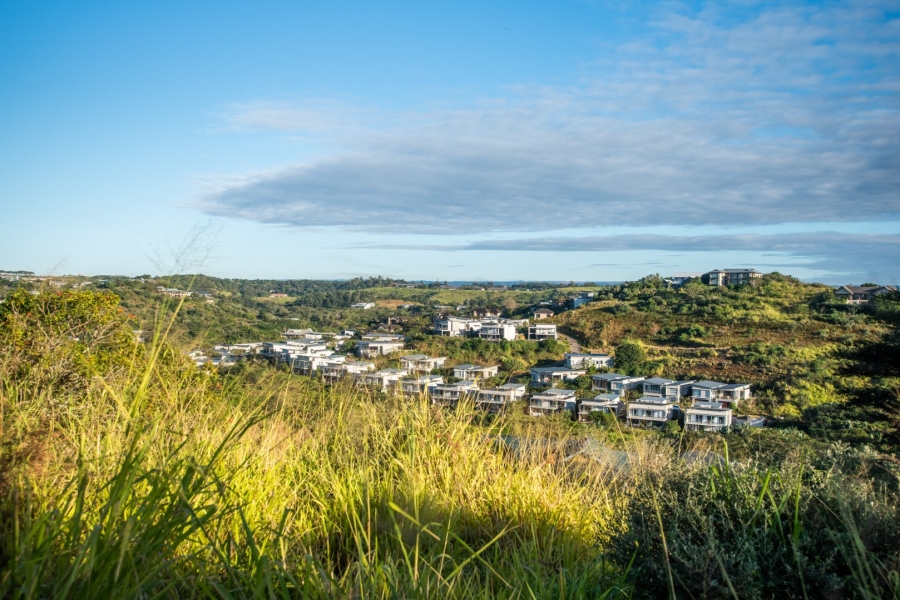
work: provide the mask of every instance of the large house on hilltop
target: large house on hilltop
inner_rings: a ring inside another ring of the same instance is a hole
[[[835,292],[836,297],[851,304],[863,304],[867,303],[873,298],[878,295],[897,291],[897,288],[890,286],[856,286],[847,285],[839,287]]]
[[[707,279],[708,284],[712,286],[741,285],[750,283],[755,280],[763,277],[763,273],[759,272],[754,269],[716,269],[705,274],[702,278]]]

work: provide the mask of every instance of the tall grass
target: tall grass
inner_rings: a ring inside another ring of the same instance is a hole
[[[470,404],[453,411],[432,408],[426,399],[398,399],[369,394],[346,383],[330,386],[266,368],[249,369],[240,375],[205,374],[167,348],[162,334],[133,366],[99,378],[74,393],[4,377],[0,393],[0,598],[296,598],[300,597],[597,598],[664,595],[703,597],[817,596],[833,592],[869,598],[898,593],[896,492],[879,490],[864,480],[809,466],[802,456],[775,469],[705,453],[706,461],[685,462],[677,442],[657,436],[619,436],[627,461],[610,461],[604,452],[571,451],[585,444],[569,437],[567,428],[546,425],[538,437],[512,445],[504,435],[523,422],[518,415],[483,421]]]

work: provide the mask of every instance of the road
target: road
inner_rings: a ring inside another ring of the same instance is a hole
[[[582,353],[582,348],[578,342],[573,338],[562,333],[558,333],[558,336],[562,339],[566,340],[569,344],[571,353]]]

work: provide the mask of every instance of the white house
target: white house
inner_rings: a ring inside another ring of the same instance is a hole
[[[398,386],[401,393],[405,396],[409,396],[430,395],[436,385],[444,383],[443,377],[438,375],[425,375],[417,377],[405,377],[400,380]]]
[[[467,335],[475,326],[480,330],[481,322],[476,320],[449,316],[440,319],[436,319],[434,323],[434,332],[438,335],[452,337],[458,337]]]
[[[384,369],[374,372],[363,372],[358,375],[358,381],[359,385],[383,391],[387,391],[397,385],[401,378],[406,377],[407,373],[404,369]]]
[[[523,384],[508,383],[495,388],[479,390],[476,401],[476,407],[489,412],[499,412],[511,403],[524,397],[527,385]]]
[[[493,342],[500,342],[506,340],[510,341],[516,339],[516,330],[514,326],[506,323],[483,323],[478,333],[478,337],[485,340]]]
[[[636,400],[627,404],[627,420],[631,425],[648,426],[660,426],[669,420],[677,419],[679,412],[678,406],[674,403],[663,397],[655,396],[644,396]]]
[[[692,386],[695,382],[692,380],[687,380],[685,381],[674,381],[663,386],[664,391],[663,396],[677,402],[683,397],[691,395]]]
[[[344,361],[343,363],[325,364],[320,367],[319,371],[323,378],[329,381],[335,381],[346,376],[358,376],[367,372],[371,372],[375,370],[375,363],[366,361]]]
[[[685,428],[692,431],[699,431],[718,432],[724,430],[732,424],[732,409],[724,407],[722,403],[714,401],[695,401],[693,406],[685,411]]]
[[[388,341],[366,340],[360,340],[357,345],[357,355],[363,358],[370,358],[382,355],[388,355],[403,349],[405,344],[401,341]]]
[[[483,366],[468,364],[462,364],[453,367],[453,376],[464,381],[476,381],[480,379],[488,378],[497,376],[499,372],[499,366]]]
[[[606,354],[578,353],[565,353],[565,366],[572,368],[607,368],[613,366],[613,358]]]
[[[430,393],[432,402],[434,404],[452,407],[456,406],[460,400],[464,400],[468,398],[475,398],[478,393],[478,387],[468,382],[460,382],[458,383],[440,383],[433,386]]]
[[[351,304],[351,308],[356,309],[368,310],[375,308],[376,304],[371,302],[361,302],[357,303]]]
[[[561,413],[565,411],[574,412],[577,401],[575,391],[555,388],[551,388],[539,393],[533,394],[529,403],[529,414],[532,416],[543,416]]]
[[[555,324],[534,324],[529,326],[528,331],[528,339],[539,341],[551,339],[555,340],[558,339],[557,329]]]
[[[532,385],[537,387],[544,386],[553,386],[555,382],[573,380],[580,376],[586,375],[586,369],[573,369],[561,366],[551,366],[549,367],[535,367],[530,369],[531,379]]]
[[[580,422],[587,423],[591,422],[591,413],[598,412],[611,414],[616,418],[625,412],[625,406],[620,396],[613,394],[599,394],[593,398],[579,401],[578,406],[578,419]]]
[[[413,355],[401,356],[400,361],[401,367],[412,373],[429,373],[436,368],[442,367],[446,361],[446,357],[432,357],[422,354],[415,354]]]

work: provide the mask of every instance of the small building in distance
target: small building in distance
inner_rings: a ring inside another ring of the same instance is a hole
[[[542,320],[548,318],[553,317],[555,313],[551,310],[545,306],[537,306],[531,308],[531,313],[535,320]]]
[[[591,423],[591,413],[597,412],[610,414],[617,418],[625,412],[625,406],[621,397],[616,394],[600,394],[591,399],[585,400],[581,400],[578,405],[578,420],[583,423]]]
[[[839,299],[851,304],[866,304],[870,302],[872,298],[878,295],[897,291],[897,288],[890,286],[858,286],[846,285],[838,288],[835,292],[835,296]]]
[[[555,324],[533,324],[528,327],[528,339],[531,340],[539,341],[551,339],[555,340],[558,339],[557,328]]]
[[[721,432],[732,424],[732,409],[724,407],[722,403],[714,401],[697,401],[690,408],[685,411],[685,429],[693,431]]]
[[[640,376],[632,376],[615,373],[604,373],[591,376],[592,384],[592,389],[606,393],[613,393],[623,397],[627,392],[638,388],[642,381],[647,378]]]
[[[432,357],[422,354],[415,354],[413,355],[401,356],[400,360],[401,368],[405,369],[410,373],[429,373],[436,368],[443,367],[447,357]]]
[[[357,303],[351,304],[351,308],[356,309],[368,310],[375,308],[376,304],[371,302],[361,302]]]
[[[661,426],[667,421],[677,419],[680,411],[678,405],[663,397],[655,396],[644,396],[627,404],[627,420],[629,424],[640,426]]]
[[[499,372],[499,366],[483,366],[468,364],[463,364],[453,367],[453,376],[464,381],[474,381],[497,376]]]
[[[754,269],[716,269],[703,275],[703,277],[710,286],[745,285],[763,277],[763,273],[759,272]]]
[[[613,358],[606,354],[582,353],[566,353],[564,364],[569,368],[608,368],[613,366]]]
[[[496,413],[501,411],[511,403],[523,398],[525,394],[526,388],[526,384],[507,383],[496,388],[484,389],[479,391],[476,399],[476,407],[491,413]]]
[[[529,415],[534,416],[544,416],[566,412],[574,412],[577,402],[575,391],[555,388],[551,388],[542,392],[533,394],[529,403]]]
[[[516,339],[516,330],[513,325],[505,323],[483,323],[478,333],[478,338],[492,342],[511,341]]]
[[[455,408],[461,400],[474,399],[479,392],[478,387],[469,382],[458,382],[456,383],[440,383],[435,385],[431,390],[431,399],[433,404]]]
[[[745,400],[751,398],[751,393],[750,384],[737,383],[729,384],[707,380],[693,382],[691,395],[694,401],[717,401],[722,403],[729,408],[736,406],[741,400]]]
[[[586,375],[586,369],[573,369],[562,366],[552,366],[548,367],[535,367],[530,369],[531,379],[531,384],[536,387],[551,386],[558,382],[573,380],[580,376]]]

